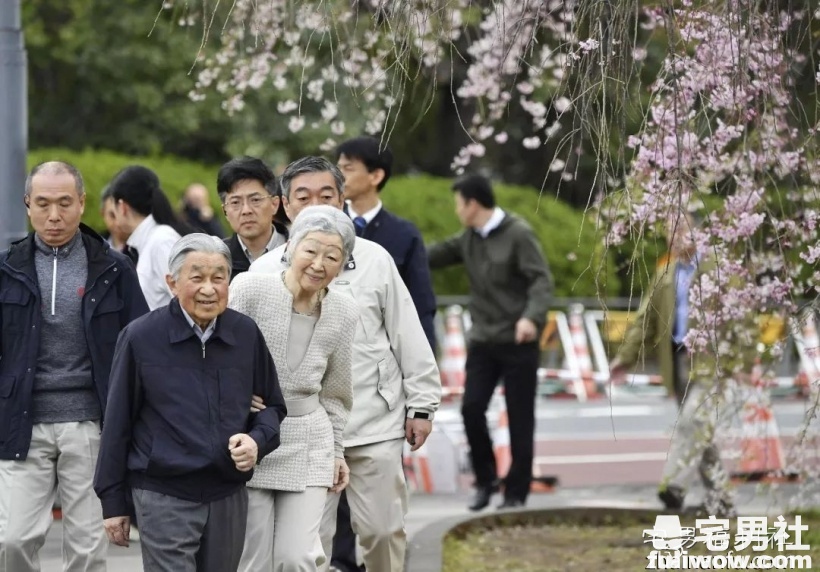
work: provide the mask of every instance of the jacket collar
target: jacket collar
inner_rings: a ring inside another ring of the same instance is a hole
[[[182,311],[178,298],[174,297],[168,305],[168,311],[172,318],[168,326],[169,336],[169,340],[172,344],[184,341],[191,337],[196,337],[196,334],[186,319]],[[237,339],[230,326],[224,323],[230,318],[230,310],[226,309],[227,310],[217,317],[214,331],[210,339],[218,338],[230,345],[237,345]]]
[[[111,261],[107,257],[109,246],[94,230],[80,222],[79,228],[88,259],[88,284],[92,284],[95,279],[106,269],[111,265]],[[11,244],[6,263],[14,269],[24,274],[31,280],[32,284],[37,284],[36,271],[34,263],[35,233],[31,232],[24,238]]]

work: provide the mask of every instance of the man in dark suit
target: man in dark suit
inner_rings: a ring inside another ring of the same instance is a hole
[[[346,210],[353,220],[357,230],[357,235],[377,243],[386,249],[392,256],[404,282],[410,292],[426,335],[435,351],[435,337],[433,321],[436,310],[436,302],[432,287],[426,251],[420,232],[413,223],[386,210],[379,197],[391,175],[393,158],[391,150],[373,137],[358,137],[344,142],[337,148],[337,164],[345,176],[345,198],[347,202]]]
[[[275,217],[280,208],[281,192],[274,174],[264,162],[257,158],[247,156],[226,162],[220,169],[217,178],[217,189],[226,216],[235,234],[224,240],[230,250],[232,258],[232,267],[231,280],[240,273],[245,272],[253,261],[287,241],[288,233],[286,226],[276,221]]]
[[[337,163],[345,177],[346,211],[353,220],[357,235],[377,243],[388,251],[393,258],[401,276],[411,295],[425,333],[432,348],[436,349],[434,322],[436,302],[432,287],[426,251],[420,232],[413,223],[386,210],[379,197],[392,173],[393,154],[388,147],[375,138],[364,136],[345,141],[336,149]],[[357,564],[355,554],[355,536],[350,525],[350,511],[344,491],[340,500],[337,516],[337,528],[333,546],[332,566],[343,572],[351,572],[365,569]]]

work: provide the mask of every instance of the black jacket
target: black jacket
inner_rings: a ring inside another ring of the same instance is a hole
[[[436,311],[436,299],[433,291],[427,254],[420,232],[414,224],[407,220],[397,216],[382,207],[374,218],[364,229],[363,238],[373,241],[387,250],[393,258],[402,279],[411,295],[422,325],[431,346],[435,352],[435,336],[434,319]]]
[[[102,503],[104,518],[128,515],[126,492],[129,487],[136,487],[196,502],[210,502],[228,496],[252,477],[252,472],[237,471],[228,449],[230,436],[246,432],[257,442],[259,459],[279,446],[279,425],[287,412],[274,365],[262,334],[251,318],[228,308],[219,316],[212,336],[203,344],[186,320],[176,298],[167,306],[157,309],[128,326],[120,336],[113,367],[107,418],[103,431],[94,487]],[[250,412],[252,393],[262,396],[267,408],[256,414]]]
[[[223,239],[225,243],[229,248],[232,259],[232,269],[231,280],[233,280],[237,275],[246,271],[249,269],[250,263],[239,241],[236,232],[228,238]],[[274,222],[273,225],[276,231],[287,239],[290,234],[286,226],[278,222]]]
[[[0,254],[0,460],[26,460],[32,431],[31,410],[34,379],[39,352],[41,317],[41,298],[34,260],[34,233],[12,244],[9,250]],[[109,385],[109,376],[118,334],[127,324],[148,311],[133,265],[125,255],[113,249],[90,228],[80,224],[83,242],[88,259],[88,277],[82,301],[82,316],[92,367],[92,373],[97,396],[104,415]]]

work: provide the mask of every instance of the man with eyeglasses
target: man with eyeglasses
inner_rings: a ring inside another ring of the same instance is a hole
[[[251,263],[266,253],[285,243],[288,237],[288,230],[284,225],[273,220],[280,206],[280,193],[275,176],[271,170],[264,162],[257,158],[246,156],[228,161],[220,168],[217,178],[217,190],[221,200],[225,214],[235,234],[225,240],[232,256],[232,280],[237,274],[247,271]]]

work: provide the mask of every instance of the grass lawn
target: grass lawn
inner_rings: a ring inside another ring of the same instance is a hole
[[[593,510],[585,509],[576,511],[546,511],[529,516],[500,516],[462,525],[453,530],[445,539],[443,554],[443,572],[450,572],[565,572],[573,571],[631,572],[645,569],[649,562],[647,556],[653,548],[650,539],[644,542],[643,531],[654,527],[654,513],[610,511],[606,514]],[[802,513],[802,524],[809,526],[802,534],[801,542],[810,546],[808,551],[779,551],[772,547],[760,552],[748,548],[735,553],[754,557],[762,555],[810,555],[812,560],[812,569],[820,569],[820,511]],[[701,541],[687,549],[689,555],[727,555],[735,543],[736,522],[734,518],[730,522],[730,542],[727,551],[709,552]],[[683,527],[695,527],[695,516],[683,515],[680,520]],[[767,520],[771,530],[776,519],[776,515]],[[794,524],[794,516],[784,516],[788,524]],[[752,566],[736,569],[755,570]]]

